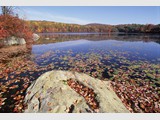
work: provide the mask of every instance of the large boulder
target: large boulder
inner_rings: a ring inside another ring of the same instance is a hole
[[[14,45],[18,44],[18,42],[16,38],[16,37],[13,36],[9,38],[5,40],[4,39],[4,44],[7,45]]]
[[[26,42],[24,38],[19,38],[12,36],[13,37],[9,37],[9,38],[4,40],[4,45],[21,45],[26,44]]]
[[[33,33],[32,37],[33,35],[33,41],[37,41],[40,37],[38,34],[34,33]]]
[[[6,45],[10,45],[8,46],[15,45],[22,45],[26,44],[26,40],[24,38],[14,37],[16,36],[12,36],[8,38],[0,41],[0,45],[3,45],[1,46]],[[37,34],[33,33],[32,37],[33,36],[32,38],[34,42],[35,41],[36,41],[41,37]]]
[[[96,79],[85,74],[81,73],[66,71],[58,71],[54,70],[54,71],[47,72],[42,75],[30,85],[30,86],[27,90],[25,98],[25,103],[27,104],[27,108],[23,111],[26,113],[40,112],[44,113],[48,112],[55,113],[66,113],[71,112],[75,113],[84,112],[82,113],[89,112],[95,112],[91,107],[90,106],[86,101],[87,98],[85,98],[79,94],[72,88],[67,84],[67,80],[71,78],[89,88],[93,90],[96,95],[96,100],[98,101],[99,105],[98,111],[95,111],[97,112],[104,113],[109,113],[107,112],[115,113],[119,113],[117,112],[123,113],[127,113],[129,112],[118,97],[117,96],[110,86],[110,82],[108,81],[104,81],[97,79]]]
[[[19,38],[18,40],[18,44],[21,45],[26,44],[26,42],[24,38]]]

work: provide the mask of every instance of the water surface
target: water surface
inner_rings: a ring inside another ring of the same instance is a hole
[[[160,96],[160,35],[138,34],[110,34],[78,33],[44,33],[39,35],[42,37],[35,44],[31,46],[31,52],[23,57],[18,59],[14,61],[18,63],[21,59],[20,65],[21,67],[14,71],[4,76],[0,81],[3,86],[3,92],[0,91],[2,98],[6,98],[5,103],[0,109],[1,112],[21,112],[22,109],[14,111],[16,106],[21,106],[23,98],[19,100],[14,99],[19,95],[23,96],[25,95],[25,91],[31,82],[36,80],[39,76],[48,71],[53,70],[65,70],[81,72],[102,80],[108,80],[113,82],[115,89],[119,89],[119,86],[127,87],[125,89],[129,87],[134,87],[131,92],[135,94],[135,99],[141,98],[144,99],[145,94],[150,92],[155,94],[150,95]],[[8,89],[16,84],[19,87],[14,87],[12,91]],[[145,92],[137,91],[137,89],[142,89],[148,90]],[[128,95],[130,91],[125,90],[123,94]],[[151,112],[157,112],[156,110],[150,109]],[[9,64],[9,67],[14,67],[14,63],[13,65]],[[141,111],[135,110],[136,113]],[[148,85],[151,86],[148,89]],[[136,95],[142,95],[138,97]],[[18,82],[14,82],[18,80]]]

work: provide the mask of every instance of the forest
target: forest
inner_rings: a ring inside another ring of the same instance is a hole
[[[40,33],[57,32],[96,32],[105,33],[116,32],[133,33],[160,33],[160,24],[156,25],[150,24],[122,24],[116,25],[98,24],[96,23],[84,25],[74,24],[61,23],[57,22],[45,21],[28,21],[28,25],[29,24],[32,31],[35,32]]]

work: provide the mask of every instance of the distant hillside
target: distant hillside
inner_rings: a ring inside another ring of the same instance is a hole
[[[89,23],[91,24],[86,24],[86,26],[106,26],[107,24],[94,23]]]
[[[111,25],[95,23],[88,24],[84,25],[72,24],[63,23],[48,21],[28,21],[29,25],[33,32],[66,32],[99,32],[104,33],[117,32],[134,33],[160,33],[160,24],[156,25],[150,24],[142,25],[144,24],[127,24],[115,25]]]

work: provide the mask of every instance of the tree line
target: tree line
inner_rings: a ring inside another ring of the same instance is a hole
[[[32,31],[35,32],[39,33],[52,32],[96,32],[105,33],[116,32],[133,33],[160,33],[160,24],[156,25],[152,24],[125,24],[115,25],[97,24],[89,24],[85,25],[73,24],[60,23],[56,22],[44,21],[28,21],[29,24]]]

